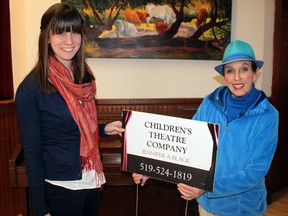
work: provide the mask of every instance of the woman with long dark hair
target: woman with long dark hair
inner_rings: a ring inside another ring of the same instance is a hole
[[[20,132],[21,143],[23,148],[29,187],[32,195],[32,203],[35,216],[51,215],[56,216],[86,216],[97,215],[101,199],[101,186],[106,182],[103,170],[98,144],[99,136],[121,134],[124,130],[120,121],[116,121],[105,125],[98,125],[95,98],[96,90],[95,77],[86,63],[84,51],[84,34],[83,21],[79,13],[73,6],[63,3],[58,3],[51,6],[43,15],[41,21],[38,52],[38,60],[35,66],[19,86],[16,95],[16,106]]]

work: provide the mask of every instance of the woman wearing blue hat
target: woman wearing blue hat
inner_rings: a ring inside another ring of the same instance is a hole
[[[178,189],[183,199],[187,200],[191,200],[196,198],[199,204],[199,210],[200,216],[206,215],[237,216],[259,216],[265,213],[267,204],[266,199],[265,176],[268,171],[277,145],[278,135],[278,111],[269,103],[265,93],[255,88],[254,83],[257,79],[259,71],[263,64],[263,61],[256,60],[253,49],[248,43],[238,40],[234,40],[226,48],[223,59],[223,63],[216,67],[215,70],[222,75],[225,81],[226,85],[218,88],[213,92],[205,97],[193,119],[208,122],[216,123],[220,125],[220,129],[216,162],[216,167],[213,192],[209,192],[183,184],[178,184]],[[140,183],[144,184],[147,178],[137,174],[133,174],[134,180],[136,184]]]
[[[234,40],[226,48],[223,58],[223,63],[214,68],[217,72],[223,75],[226,85],[218,88],[204,99],[193,119],[220,124],[220,129],[216,163],[216,168],[213,192],[208,192],[182,184],[177,185],[183,199],[190,200],[196,198],[199,204],[200,215],[260,216],[265,213],[267,204],[266,199],[265,176],[268,171],[277,145],[278,135],[278,111],[269,103],[265,93],[255,88],[254,83],[257,79],[259,71],[263,64],[263,61],[256,60],[253,49],[248,43],[238,40]]]

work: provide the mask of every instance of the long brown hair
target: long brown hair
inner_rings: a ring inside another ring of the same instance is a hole
[[[83,21],[77,9],[70,5],[65,3],[56,3],[49,8],[43,15],[41,19],[41,31],[39,36],[38,47],[38,60],[32,72],[38,75],[41,89],[46,92],[50,92],[54,90],[54,89],[49,82],[48,77],[48,57],[55,55],[50,45],[49,41],[50,37],[50,33],[55,34],[72,31],[81,34],[81,45],[78,51],[73,58],[72,63],[74,70],[75,68],[74,78],[74,82],[79,84],[91,81],[94,77],[88,72],[89,68],[86,62],[84,48],[84,32]]]

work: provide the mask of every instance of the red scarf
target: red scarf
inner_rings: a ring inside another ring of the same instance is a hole
[[[71,113],[80,130],[80,154],[82,161],[82,171],[86,171],[95,170],[98,175],[102,175],[103,168],[101,160],[98,146],[99,136],[97,116],[96,106],[95,102],[96,88],[95,82],[93,79],[91,82],[82,84],[75,84],[68,69],[62,64],[54,58],[50,56],[49,61],[49,78],[52,83],[60,93],[66,102]],[[90,70],[89,73],[93,76],[92,72]]]

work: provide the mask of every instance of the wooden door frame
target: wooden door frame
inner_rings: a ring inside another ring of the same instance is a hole
[[[281,35],[282,29],[281,30],[282,20],[282,4],[283,4],[282,0],[275,0],[275,11],[274,18],[275,16],[274,25],[274,39],[273,46],[274,44],[273,53],[273,67],[272,86],[272,94],[271,96],[276,99],[276,103],[278,104],[278,102],[277,102],[281,96],[280,85],[280,72],[281,60],[280,55],[282,54],[278,51],[281,50],[282,34]]]
[[[268,174],[266,178],[266,184],[268,192],[268,204],[271,199],[271,194],[287,186],[288,184],[288,175],[286,171],[288,168],[288,160],[287,156],[288,152],[287,137],[288,126],[287,121],[288,121],[287,106],[287,84],[283,82],[283,76],[285,76],[283,72],[283,64],[286,64],[286,61],[282,59],[283,53],[283,43],[286,39],[284,34],[283,23],[283,17],[287,14],[288,6],[288,0],[275,0],[275,19],[274,32],[273,65],[272,88],[272,94],[270,98],[271,103],[278,109],[279,113],[279,124],[278,145]],[[285,78],[286,82],[287,82],[286,77]]]

